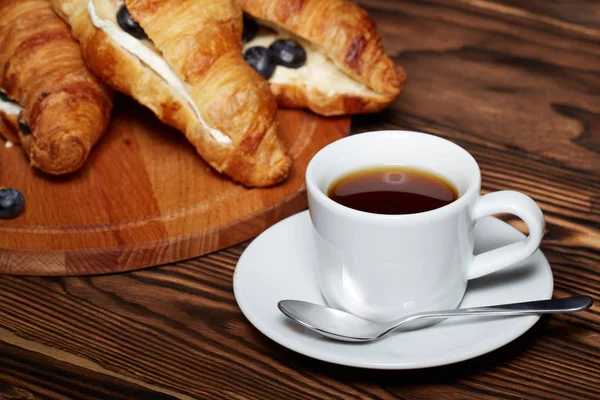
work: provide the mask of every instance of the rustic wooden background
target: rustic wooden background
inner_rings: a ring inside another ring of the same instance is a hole
[[[294,353],[270,341],[251,326],[238,309],[232,293],[232,273],[246,243],[221,252],[186,262],[131,273],[87,278],[38,278],[0,277],[0,399],[130,398],[151,399],[267,398],[276,399],[352,397],[357,398],[550,398],[555,399],[600,398],[600,309],[597,303],[589,312],[545,317],[520,339],[485,356],[450,366],[418,371],[368,371],[327,364]],[[554,269],[555,297],[584,294],[600,299],[600,2],[591,0],[458,0],[402,1],[366,0],[362,2],[379,25],[387,51],[406,68],[409,78],[405,91],[390,109],[380,114],[354,118],[352,132],[396,128],[426,131],[451,139],[470,150],[482,167],[484,190],[518,189],[534,198],[545,211],[548,231],[541,247]]]

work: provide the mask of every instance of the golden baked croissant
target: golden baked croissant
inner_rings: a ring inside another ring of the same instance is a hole
[[[276,39],[291,38],[299,42],[306,52],[306,63],[300,69],[277,66],[269,81],[279,105],[289,107],[306,107],[321,115],[357,114],[379,111],[388,105],[400,92],[406,78],[404,70],[396,66],[384,51],[374,23],[366,12],[356,4],[347,0],[239,0],[242,9],[257,21],[260,27],[257,35],[245,43],[244,50],[256,46],[269,47]]]
[[[161,0],[52,0],[56,11],[71,25],[74,35],[80,42],[85,60],[92,70],[116,89],[131,96],[154,112],[159,119],[183,132],[199,153],[211,166],[247,186],[268,186],[280,182],[287,177],[292,162],[278,136],[278,124],[276,118],[276,103],[267,83],[245,62],[241,54],[242,11],[233,0]]]
[[[0,5],[0,64],[3,68],[0,74],[0,85],[4,91],[0,93],[0,113],[3,121],[0,125],[0,134],[8,140],[20,142],[32,165],[48,173],[58,175],[72,172],[80,168],[86,160],[91,149],[105,131],[109,121],[112,107],[112,91],[86,69],[78,43],[72,38],[69,27],[54,13],[48,0],[1,0]]]

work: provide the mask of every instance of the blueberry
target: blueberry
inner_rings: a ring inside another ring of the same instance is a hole
[[[18,102],[8,96],[8,94],[2,89],[0,89],[0,100],[7,102],[12,102],[10,103],[18,104]]]
[[[12,100],[10,99],[5,91],[0,89],[0,100],[7,102],[11,102]]]
[[[296,41],[292,39],[278,39],[270,45],[269,49],[270,49],[274,56],[277,64],[290,68],[298,68],[304,65],[306,61],[306,53],[302,46]]]
[[[131,35],[138,39],[146,39],[147,35],[141,27],[131,16],[125,4],[117,13],[117,21],[121,28]]]
[[[22,133],[27,134],[31,134],[31,130],[28,124],[24,121],[23,116],[23,111],[20,111],[19,115],[18,116],[18,124],[20,129]]]
[[[21,212],[25,205],[25,199],[22,193],[16,189],[12,188],[2,188],[0,191],[0,219],[9,219],[17,217]]]
[[[260,46],[255,46],[247,49],[244,53],[244,57],[247,62],[251,66],[261,75],[266,79],[268,79],[273,75],[276,66],[274,57],[270,50],[264,47]]]
[[[23,111],[20,111],[18,117],[18,125],[22,133],[27,134],[31,134],[31,130],[29,126],[24,120],[23,115]]]
[[[243,19],[243,42],[246,43],[254,39],[257,33],[258,29],[258,25],[254,19],[245,13],[244,12]]]

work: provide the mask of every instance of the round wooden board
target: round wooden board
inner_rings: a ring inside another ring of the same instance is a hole
[[[115,110],[109,130],[93,152],[84,168],[73,176],[56,178],[31,170],[21,148],[0,148],[0,186],[17,188],[25,194],[27,208],[14,220],[0,220],[0,273],[27,275],[82,275],[120,272],[173,262],[202,255],[250,239],[278,221],[305,208],[307,204],[304,182],[304,172],[309,161],[318,150],[348,133],[350,124],[349,118],[325,118],[297,110],[279,110],[281,135],[295,163],[289,179],[279,186],[263,189],[246,188],[215,172],[204,163],[182,134],[161,124],[151,113],[131,100],[120,96],[116,99]]]

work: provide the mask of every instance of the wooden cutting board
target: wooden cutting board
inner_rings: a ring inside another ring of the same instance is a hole
[[[26,209],[14,220],[0,220],[0,273],[30,275],[82,275],[120,272],[173,262],[201,255],[230,246],[253,237],[280,220],[305,208],[307,204],[304,182],[304,172],[309,161],[318,150],[349,133],[349,118],[324,118],[300,110],[280,110],[281,135],[294,160],[294,167],[288,180],[276,187],[264,189],[250,189],[243,187],[216,173],[201,160],[182,134],[161,124],[150,112],[129,99],[119,96],[116,101],[113,119],[106,135],[92,153],[85,168],[70,177],[51,177],[32,170],[20,148],[0,148],[0,187],[13,187],[22,191],[26,199]]]

